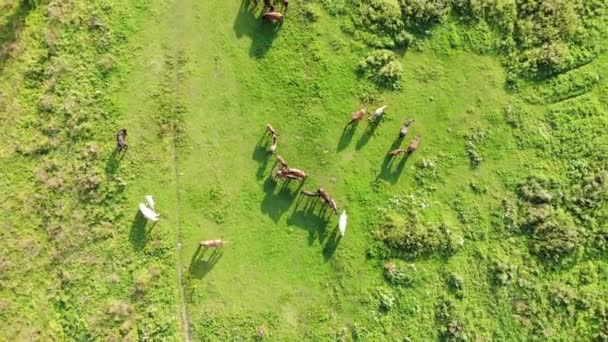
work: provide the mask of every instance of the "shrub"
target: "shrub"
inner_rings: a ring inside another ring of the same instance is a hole
[[[530,177],[518,187],[518,193],[521,198],[526,201],[536,205],[555,203],[559,197],[557,190],[558,186],[555,182],[537,177]]]
[[[464,285],[464,281],[462,277],[457,274],[453,273],[451,273],[448,278],[448,285],[451,290],[455,292],[458,298],[462,298],[463,296]]]
[[[450,1],[444,0],[401,0],[400,5],[402,14],[408,26],[413,27],[421,26],[424,27],[439,22],[447,12],[449,9]]]
[[[354,19],[358,31],[355,31],[357,37],[362,39],[368,45],[379,48],[385,48],[406,47],[410,45],[414,39],[413,35],[406,31],[399,8],[389,2],[382,0],[361,1],[357,8],[357,15]]]
[[[444,252],[450,250],[450,242],[445,233],[437,227],[429,226],[424,226],[413,221],[404,222],[389,215],[385,220],[386,222],[378,233],[379,237],[388,247],[392,248],[408,257],[415,257],[440,251]]]
[[[505,120],[507,124],[514,128],[519,128],[523,124],[523,119],[529,115],[526,110],[522,104],[516,103],[511,103],[506,106],[505,107],[503,112]]]
[[[396,262],[390,262],[384,265],[384,275],[386,280],[390,283],[396,286],[403,286],[408,287],[413,285],[414,283],[413,273],[416,271],[416,267],[412,264],[404,264]]]
[[[358,70],[361,75],[375,82],[378,86],[390,89],[398,89],[400,86],[400,82],[402,74],[402,65],[393,52],[386,50],[375,50],[362,60],[360,62],[358,66]]]
[[[380,302],[380,309],[386,311],[390,310],[395,304],[396,300],[393,294],[390,290],[383,288],[377,288],[377,291]]]
[[[443,340],[450,341],[467,341],[468,339],[464,326],[460,319],[455,315],[453,303],[448,298],[443,298],[436,304],[435,311],[435,315],[436,319],[440,325],[440,334]]]
[[[548,220],[536,226],[532,235],[532,251],[544,260],[558,262],[575,252],[580,241],[577,229],[570,223],[556,217],[553,217]]]
[[[495,284],[501,286],[507,286],[511,284],[517,274],[517,266],[515,265],[508,264],[499,260],[500,261],[495,261],[491,269],[492,278]]]

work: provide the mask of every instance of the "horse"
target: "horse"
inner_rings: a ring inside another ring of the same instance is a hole
[[[387,107],[387,105],[385,105],[375,110],[374,114],[370,117],[370,121],[375,121],[382,117],[383,113],[384,115],[385,110]]]
[[[296,177],[301,179],[305,179],[307,177],[305,172],[301,170],[293,168],[286,168],[288,174]]]
[[[120,129],[117,134],[116,138],[117,142],[117,149],[120,151],[127,150],[128,148],[128,146],[126,142],[127,130],[125,129]]]
[[[271,126],[272,125],[268,123],[266,126],[266,131],[272,135],[278,135],[278,134],[275,129]]]
[[[306,191],[305,189],[303,192],[302,190],[302,195],[309,197],[317,197],[319,196],[318,192]]]
[[[363,118],[367,111],[365,108],[362,108],[362,109],[356,112],[352,113],[351,117],[351,121],[347,124],[347,126],[359,121]]]
[[[276,151],[278,141],[277,134],[272,134],[272,143],[269,149],[270,154],[274,154]]]
[[[413,119],[407,119],[403,124],[401,129],[399,133],[399,137],[400,139],[405,137],[407,135],[409,126],[416,120]]]
[[[282,23],[284,18],[283,14],[274,11],[270,11],[262,16],[263,19],[272,22],[278,22]]]
[[[205,248],[216,248],[221,247],[227,242],[224,240],[218,239],[216,240],[205,240],[200,242],[200,247]]]
[[[410,154],[417,150],[418,147],[421,140],[421,137],[416,135],[410,144],[407,149],[407,153]]]
[[[288,168],[288,165],[286,161],[279,155],[276,156],[276,161],[281,165],[281,169]]]
[[[390,152],[389,151],[389,155],[393,157],[398,155],[400,154],[404,154],[408,152],[406,149],[399,148],[394,150]]]

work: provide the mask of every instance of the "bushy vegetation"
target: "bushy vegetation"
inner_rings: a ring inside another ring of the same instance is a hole
[[[388,50],[375,50],[359,62],[358,69],[361,75],[368,78],[377,84],[378,86],[394,90],[399,89],[401,77],[403,70],[401,63],[397,58],[394,53]]]
[[[249,2],[62,1],[0,1],[0,133],[6,144],[0,146],[1,206],[5,215],[0,253],[0,334],[10,340],[176,340],[192,333],[192,339],[245,340],[520,340],[605,340],[608,335],[606,254],[608,250],[608,135],[605,43],[607,5],[604,1],[450,0],[293,0],[282,27],[259,23],[260,8]],[[278,185],[269,175],[273,166],[260,136],[267,121],[280,131],[280,155],[310,174],[304,188],[325,187],[350,216],[346,235],[340,238],[332,216],[319,214],[319,202],[305,200],[293,184]],[[350,111],[362,104],[369,108],[388,103],[388,113],[380,125],[343,128]],[[153,189],[163,219],[153,228],[136,215],[136,204]],[[385,158],[390,145],[404,147],[415,134],[424,136],[419,150],[405,158]],[[127,126],[131,148],[125,156],[113,152],[116,129]],[[198,240],[228,238],[225,249],[199,257]],[[416,119],[404,141],[395,140],[401,121],[410,117]]]

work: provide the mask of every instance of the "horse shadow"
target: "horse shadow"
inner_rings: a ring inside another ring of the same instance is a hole
[[[282,24],[282,23],[273,24],[262,19],[263,13],[258,9],[261,8],[263,12],[263,1],[257,1],[243,0],[236,18],[233,25],[233,29],[238,39],[245,35],[249,36],[251,40],[251,46],[249,52],[249,56],[259,59],[263,58],[270,48]]]
[[[18,38],[19,34],[25,23],[27,17],[30,12],[35,6],[32,1],[19,1],[19,7],[9,16],[5,20],[4,25],[0,25],[0,74],[5,67],[6,61],[10,58],[11,48]]]
[[[254,148],[252,155],[252,159],[258,162],[259,166],[256,175],[257,179],[260,180],[264,178],[269,161],[272,156],[268,151],[268,146],[270,143],[271,139],[269,139],[269,135],[265,132],[260,138]]]
[[[343,130],[337,146],[337,152],[339,152],[345,149],[350,143],[351,142],[357,127],[358,123],[359,122],[355,122],[355,123],[345,126]]]
[[[374,134],[375,130],[376,130],[380,123],[381,119],[380,119],[373,122],[370,122],[362,136],[358,140],[356,145],[356,149],[359,150],[365,146],[369,141]]]
[[[106,176],[111,176],[115,175],[125,154],[117,149],[114,149],[107,162],[105,168]]]
[[[333,256],[339,245],[341,241],[341,237],[339,233],[339,228],[337,225],[329,236],[328,238],[324,245],[323,251],[322,252],[325,262],[329,261]]]
[[[280,186],[272,177],[268,177],[264,184],[263,189],[265,196],[261,203],[261,211],[272,219],[275,223],[279,221],[283,214],[288,211],[294,202],[295,194],[303,187],[304,181],[300,182],[297,189],[293,192],[290,188],[290,181],[283,181]]]
[[[201,279],[205,277],[213,268],[217,263],[222,256],[223,256],[222,247],[215,248],[213,252],[207,253],[210,248],[204,247],[199,246],[193,255],[190,262],[189,268],[189,272],[192,277],[197,279]],[[205,257],[208,253],[208,256],[205,260]]]
[[[410,154],[409,153],[401,157],[402,156],[393,157],[387,154],[383,162],[380,173],[378,177],[379,178],[389,181],[391,184],[395,184],[399,179],[402,173]],[[398,164],[394,167],[395,160],[400,158]]]
[[[300,194],[295,209],[287,220],[288,225],[294,226],[308,231],[308,246],[312,245],[318,238],[319,244],[323,244],[327,236],[327,226],[331,216],[327,216],[332,212],[328,210],[327,206],[321,203],[318,198],[304,196]]]
[[[148,221],[138,209],[131,226],[130,235],[130,240],[135,250],[140,250],[144,248],[147,243],[149,234],[157,222],[153,222],[148,228]]]

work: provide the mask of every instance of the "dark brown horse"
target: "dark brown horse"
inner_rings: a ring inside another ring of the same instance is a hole
[[[278,12],[272,11],[267,13],[262,16],[263,19],[272,22],[277,22],[282,23],[284,18],[283,14],[282,14]]]
[[[117,143],[117,148],[119,152],[123,151],[128,149],[128,146],[126,142],[127,131],[126,129],[123,129],[119,130],[116,137]]]

